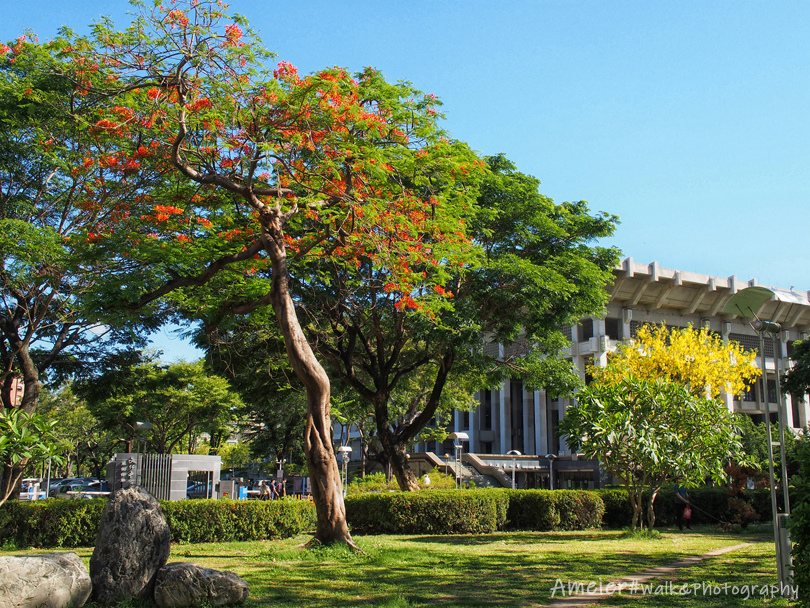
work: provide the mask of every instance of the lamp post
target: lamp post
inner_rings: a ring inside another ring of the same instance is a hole
[[[462,441],[468,441],[469,437],[467,433],[463,432],[454,432],[447,437],[454,440],[455,458],[455,463],[456,485],[457,489],[461,487],[462,473],[462,468],[461,470],[463,448]]]
[[[520,456],[523,454],[519,451],[515,450],[511,450],[506,454],[512,456],[512,490],[516,489],[516,456]]]
[[[286,459],[280,459],[276,460],[277,468],[277,472],[276,474],[277,480],[283,483],[284,475],[284,466],[286,462]]]
[[[449,474],[448,472],[450,455],[447,453],[444,454],[445,464],[445,475],[448,476]]]
[[[754,320],[750,325],[759,335],[759,353],[762,376],[763,413],[765,418],[769,463],[769,476],[778,576],[781,589],[787,589],[791,579],[792,562],[791,557],[791,543],[787,526],[790,513],[790,508],[785,449],[785,416],[782,410],[782,404],[779,373],[779,360],[781,356],[781,327],[777,322],[762,320],[757,315],[767,302],[773,300],[790,303],[802,302],[797,294],[760,286],[753,286],[735,293],[725,305],[723,312]],[[767,386],[767,373],[765,351],[765,333],[772,334],[773,353],[776,391],[777,419],[779,431],[779,443],[782,468],[782,481],[784,500],[784,513],[777,513],[777,493],[775,479],[773,448],[773,437],[771,429],[769,400]]]
[[[341,455],[343,474],[342,484],[343,486],[343,495],[345,499],[347,490],[347,470],[348,464],[352,450],[350,446],[344,445],[339,447],[337,451]]]
[[[546,454],[544,458],[548,460],[549,468],[549,489],[552,490],[554,489],[553,466],[553,461],[557,459],[557,455],[550,453]]]

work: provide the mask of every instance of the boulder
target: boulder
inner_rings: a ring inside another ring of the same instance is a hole
[[[170,551],[170,530],[158,501],[141,488],[128,488],[116,491],[102,513],[98,535],[90,562],[90,574],[92,581],[94,599],[105,606],[132,598],[151,599],[157,572],[166,564]]]
[[[198,607],[206,603],[212,606],[223,606],[237,604],[247,600],[249,593],[248,583],[232,572],[213,570],[185,562],[176,562],[164,566],[158,574],[154,591],[154,601],[160,608],[189,607]]]
[[[49,554],[26,556],[8,556],[0,557],[0,606],[5,608],[80,608],[90,596],[92,587],[88,569],[76,553],[54,553]]]

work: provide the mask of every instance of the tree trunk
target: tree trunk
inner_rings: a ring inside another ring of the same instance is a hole
[[[388,457],[389,465],[393,475],[397,480],[398,485],[402,491],[419,491],[420,487],[416,478],[410,466],[406,453],[407,446],[401,442],[396,442],[391,432],[381,434],[380,438],[384,451]]]
[[[656,517],[654,509],[654,502],[657,495],[661,488],[655,488],[651,493],[650,499],[647,508],[647,524],[649,530],[653,530],[656,521]]]
[[[287,354],[294,371],[305,387],[307,396],[307,419],[305,431],[305,453],[317,515],[316,540],[321,543],[345,542],[354,546],[347,526],[340,474],[332,444],[332,428],[330,414],[330,383],[325,371],[316,358],[302,331],[289,290],[289,280],[283,232],[278,226],[270,225],[264,239],[272,264],[271,304],[283,335]]]

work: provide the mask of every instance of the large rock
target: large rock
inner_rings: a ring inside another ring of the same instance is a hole
[[[76,553],[56,553],[30,556],[8,556],[0,557],[0,608],[80,608],[87,600],[92,592],[91,580],[87,568]]]
[[[92,580],[94,599],[107,606],[130,598],[148,599],[152,597],[156,575],[166,563],[170,552],[170,531],[159,503],[149,494],[139,488],[129,488],[117,491],[104,509],[93,554],[90,561],[90,575]]]
[[[158,574],[154,591],[154,601],[160,608],[189,607],[197,607],[207,603],[213,606],[223,606],[241,603],[248,598],[249,592],[247,582],[232,572],[223,572],[198,566],[187,562],[170,563],[162,568]]]

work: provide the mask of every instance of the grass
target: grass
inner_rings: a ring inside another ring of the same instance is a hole
[[[462,536],[371,536],[354,538],[365,553],[357,554],[344,547],[328,547],[306,550],[299,547],[308,537],[276,541],[215,544],[173,545],[170,561],[187,561],[222,570],[232,570],[249,582],[251,595],[246,607],[293,607],[378,606],[395,608],[414,608],[438,604],[450,607],[493,606],[497,607],[542,606],[551,602],[551,593],[556,581],[607,582],[688,556],[743,542],[753,542],[752,546],[703,561],[698,565],[677,571],[673,577],[678,584],[729,583],[729,593],[720,595],[677,597],[670,595],[647,596],[624,594],[601,602],[599,606],[788,606],[784,599],[768,602],[759,597],[745,602],[741,595],[731,596],[733,585],[772,584],[776,580],[774,550],[769,528],[762,526],[742,535],[703,527],[691,532],[664,530],[658,536],[629,535],[621,531],[523,532]],[[92,548],[75,550],[88,561]],[[49,552],[44,550],[29,550],[24,553]]]

